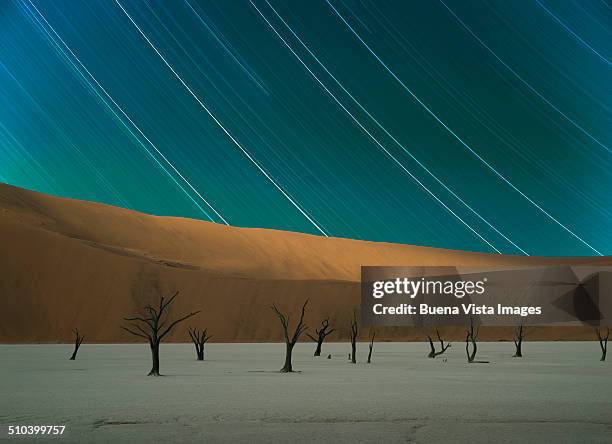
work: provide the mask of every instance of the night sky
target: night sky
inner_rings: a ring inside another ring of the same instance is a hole
[[[422,0],[400,1],[357,0],[269,1],[0,0],[0,181],[54,195],[97,201],[155,214],[189,217],[247,227],[265,227],[324,235],[479,251],[537,255],[612,255],[612,9],[608,0],[565,0],[505,1]]]

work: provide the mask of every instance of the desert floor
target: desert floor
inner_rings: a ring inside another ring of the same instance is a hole
[[[490,364],[466,364],[464,345],[457,342],[446,354],[447,360],[425,358],[429,346],[423,343],[375,343],[372,365],[364,364],[368,344],[358,344],[358,365],[348,363],[349,344],[333,343],[324,345],[324,357],[312,358],[313,344],[299,343],[294,354],[294,367],[300,373],[278,374],[284,355],[284,344],[208,344],[204,363],[196,361],[193,346],[186,344],[165,344],[161,350],[161,370],[165,377],[145,377],[151,363],[147,345],[83,345],[76,361],[68,361],[71,345],[0,345],[0,440],[16,441],[7,436],[7,425],[66,424],[65,434],[53,442],[321,442],[581,442],[610,442],[612,438],[612,362],[599,362],[599,345],[595,342],[571,343],[524,343],[524,359],[512,359],[512,343],[480,343],[478,356]],[[47,437],[21,438],[30,442],[45,442]]]

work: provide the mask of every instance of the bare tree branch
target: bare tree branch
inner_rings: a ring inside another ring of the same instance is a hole
[[[124,326],[121,326],[122,329],[132,334],[133,335],[145,338],[145,339],[149,339],[149,336],[148,336],[135,332]]]
[[[168,334],[176,325],[193,316],[201,312],[201,310],[198,310],[198,311],[190,313],[181,318],[178,319],[171,323],[164,332],[159,335],[160,340]]]

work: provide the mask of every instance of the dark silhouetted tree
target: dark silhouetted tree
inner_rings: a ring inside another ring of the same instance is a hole
[[[441,337],[438,329],[436,329],[436,332],[437,338],[440,343],[441,349],[440,351],[436,351],[432,338],[428,335],[427,337],[429,342],[430,348],[430,352],[428,355],[429,358],[434,358],[444,353],[451,345],[449,342],[446,346],[444,342]]]
[[[321,323],[321,329],[315,329],[316,337],[312,336],[313,335],[307,334],[310,339],[317,343],[316,349],[313,356],[320,356],[321,354],[322,345],[326,337],[330,334],[335,331],[334,327],[328,330],[329,326],[329,318],[325,318]]]
[[[72,354],[69,360],[75,360],[79,349],[84,339],[84,336],[80,336],[78,329],[75,328],[73,331],[75,335],[74,349]]]
[[[369,350],[367,359],[367,363],[370,364],[373,350],[373,346],[376,333],[376,331],[374,330],[372,330],[371,335],[371,340],[369,346]]]
[[[282,326],[286,345],[286,353],[284,367],[279,371],[282,373],[293,372],[292,363],[292,352],[295,345],[300,336],[309,328],[305,325],[303,320],[308,300],[306,300],[302,307],[300,317],[295,327],[295,329],[292,335],[289,334],[289,324],[290,318],[279,311],[275,304],[272,304],[271,308],[276,314]]]
[[[607,327],[605,336],[602,334],[603,330],[599,328],[596,328],[595,331],[597,335],[599,342],[600,347],[602,352],[601,356],[600,361],[605,361],[606,359],[607,349],[607,345],[608,341],[611,331],[609,327]]]
[[[194,344],[196,350],[197,360],[202,361],[204,360],[204,345],[213,337],[207,335],[207,328],[202,331],[195,328],[189,327],[188,331],[191,339]]]
[[[350,360],[351,358],[351,363],[356,364],[356,341],[358,333],[358,328],[356,310],[353,310],[353,318],[351,321],[350,329],[351,349]]]
[[[475,358],[477,351],[477,339],[479,331],[479,328],[474,328],[473,318],[470,315],[470,325],[467,331],[466,342],[466,351],[468,362],[471,363],[475,362]],[[470,344],[472,345],[471,352],[470,351]]]
[[[160,344],[166,335],[172,331],[175,326],[189,318],[199,313],[201,311],[192,312],[173,321],[168,318],[168,308],[175,299],[179,292],[177,291],[171,298],[167,300],[161,295],[159,305],[155,307],[148,305],[144,307],[146,314],[144,315],[127,318],[123,319],[129,322],[129,326],[121,326],[121,328],[133,335],[147,339],[149,343],[152,355],[152,368],[148,375],[151,376],[160,376],[160,367],[159,350]]]
[[[518,327],[516,327],[514,336],[515,354],[512,356],[519,358],[523,357],[522,352],[522,343],[525,336],[525,326],[524,328],[523,323],[522,320]]]

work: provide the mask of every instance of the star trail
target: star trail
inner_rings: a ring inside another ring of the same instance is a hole
[[[612,255],[611,105],[612,93],[612,11],[603,1],[424,1],[322,0],[299,2],[269,0],[211,1],[95,0],[88,2],[11,0],[0,6],[0,181],[55,195],[97,201],[160,215],[189,217],[238,226],[274,228],[323,235],[478,251],[531,255]]]
[[[277,12],[267,0],[267,4],[291,33],[324,70],[370,119],[391,139],[417,163],[422,168],[452,195],[475,215],[525,255],[528,254],[526,252],[498,230],[488,221],[484,218],[455,193],[450,188],[415,157],[373,116],[369,113],[353,95],[345,88],[308,47]],[[418,184],[448,211],[462,223],[479,238],[492,248],[495,251],[499,253],[500,251],[447,206],[428,188],[419,180],[369,132],[347,109],[308,67],[279,33],[255,5],[251,0],[250,2],[268,25],[313,77],[334,100],[381,149],[402,169]]]
[[[522,191],[503,174],[469,145],[454,131],[402,81],[372,49],[338,11],[329,0],[325,0],[341,20],[376,59],[409,94],[446,130],[462,145],[504,182],[524,198],[536,208],[574,237],[597,254],[601,256],[601,253],[589,244],[573,231],[558,220]]]
[[[65,48],[74,58],[80,66],[95,83],[97,86],[112,103],[163,160],[174,172],[218,217],[224,223],[228,226],[228,223],[215,209],[191,184],[174,166],[158,148],[149,139],[115,101],[107,92],[69,47],[30,0],[27,0],[36,12]],[[113,113],[148,154],[183,192],[187,195],[209,220],[213,221],[213,219],[186,191],[156,158],[121,119],[102,97],[103,102],[109,109]],[[81,71],[75,67],[76,71],[81,75],[83,75]],[[50,39],[57,44],[53,38]],[[95,86],[91,88],[95,91]],[[84,81],[88,82],[86,77]]]

